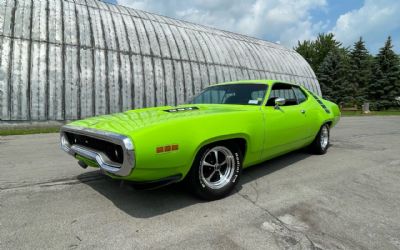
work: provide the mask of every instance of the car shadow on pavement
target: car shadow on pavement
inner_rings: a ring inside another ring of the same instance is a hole
[[[112,202],[117,207],[126,213],[137,218],[149,218],[164,214],[190,206],[199,203],[207,202],[199,199],[194,196],[189,192],[184,184],[179,183],[153,190],[135,190],[129,182],[123,182],[112,179],[104,175],[99,171],[94,172],[86,173],[82,174],[77,177],[82,183],[89,186]],[[269,161],[263,163],[244,170],[241,180],[234,192],[240,192],[242,185],[256,180],[281,169],[285,168],[298,161],[300,161],[312,155],[300,151],[296,151]]]

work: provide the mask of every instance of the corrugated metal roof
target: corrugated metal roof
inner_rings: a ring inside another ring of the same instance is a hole
[[[94,0],[0,0],[0,119],[13,121],[46,120],[68,120],[144,107],[160,105],[176,105],[184,102],[210,84],[227,81],[251,79],[275,79],[299,83],[320,95],[320,88],[314,73],[306,61],[297,53],[280,45],[242,35],[207,27],[121,6],[109,4]]]

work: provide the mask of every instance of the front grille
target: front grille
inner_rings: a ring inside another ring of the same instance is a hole
[[[111,161],[117,163],[122,164],[124,160],[124,155],[123,148],[119,145],[108,141],[95,138],[84,135],[77,134],[69,132],[65,132],[68,142],[71,146],[76,145],[78,145],[104,153]]]

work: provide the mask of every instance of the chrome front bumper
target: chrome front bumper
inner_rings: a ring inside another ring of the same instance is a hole
[[[131,173],[134,168],[135,164],[135,160],[134,147],[133,143],[130,138],[119,134],[91,129],[66,125],[61,128],[60,135],[60,145],[62,150],[75,157],[78,155],[88,159],[94,161],[98,164],[100,168],[109,173],[119,176],[127,176]],[[89,137],[113,143],[122,147],[123,151],[123,160],[122,164],[115,162],[111,161],[104,153],[84,146],[78,145],[71,145],[68,141],[66,134],[66,132]]]

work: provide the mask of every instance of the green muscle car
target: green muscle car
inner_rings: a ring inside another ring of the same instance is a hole
[[[73,122],[61,128],[61,148],[77,159],[80,166],[84,168],[90,166],[99,168],[106,174],[114,178],[128,181],[146,186],[164,185],[185,180],[194,193],[203,198],[210,200],[222,198],[230,193],[239,180],[242,169],[281,155],[307,146],[316,154],[325,154],[329,146],[330,129],[340,120],[340,112],[337,105],[321,98],[310,91],[297,85],[271,80],[256,80],[225,83],[214,85],[205,89],[189,103],[175,107],[169,106],[132,110],[117,114],[100,116]]]

